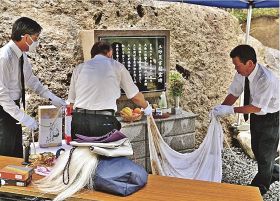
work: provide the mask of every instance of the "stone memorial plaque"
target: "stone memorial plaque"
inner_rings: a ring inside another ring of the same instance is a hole
[[[170,66],[170,30],[139,30],[135,29],[127,30],[120,29],[118,30],[103,29],[99,30],[84,30],[79,33],[85,61],[91,59],[90,51],[94,43],[101,40],[109,42],[113,48],[113,58],[123,64],[129,72],[134,82],[138,87],[140,91],[145,93],[145,97],[158,97],[162,91],[166,91],[168,80],[168,75]],[[121,99],[126,100],[125,96],[121,96]],[[121,94],[124,94],[123,90]]]
[[[123,64],[127,69],[132,77],[133,81],[138,87],[141,92],[150,92],[165,91],[166,83],[167,70],[166,59],[166,36],[100,36],[99,40],[108,42],[112,44],[113,50],[113,58]]]

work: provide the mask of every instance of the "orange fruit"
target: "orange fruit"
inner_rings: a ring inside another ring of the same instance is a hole
[[[141,109],[139,108],[135,108],[133,111],[133,113],[141,114]]]

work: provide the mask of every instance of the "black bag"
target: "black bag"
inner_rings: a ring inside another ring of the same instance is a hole
[[[117,157],[113,158],[105,157],[101,157],[93,179],[94,186],[94,190],[101,191],[113,194],[126,196],[131,194],[137,191],[143,187],[147,182],[148,175],[144,168],[138,165],[132,161],[125,157]]]

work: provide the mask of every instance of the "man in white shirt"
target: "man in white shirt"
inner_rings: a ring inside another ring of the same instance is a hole
[[[265,194],[269,188],[270,184],[275,181],[279,181],[279,165],[275,164],[275,158],[277,154],[277,149],[279,141],[279,79],[269,70],[265,67],[257,63],[257,60],[255,51],[250,45],[239,45],[231,51],[230,56],[237,72],[231,85],[229,88],[228,94],[221,106],[216,106],[213,111],[214,115],[219,116],[223,116],[236,113],[250,114],[250,121],[251,141],[252,149],[258,164],[258,172],[250,185],[259,187],[261,194]],[[234,107],[232,106],[242,93],[244,89],[244,106],[238,107]],[[248,105],[245,104],[246,94],[248,94]],[[245,121],[247,117],[244,115]]]
[[[75,134],[80,134],[88,136],[101,136],[115,129],[119,130],[121,126],[114,115],[117,110],[116,100],[121,96],[121,87],[125,92],[127,97],[140,107],[145,108],[144,113],[149,116],[152,112],[152,108],[144,98],[143,94],[139,91],[137,87],[133,82],[132,78],[125,66],[112,58],[112,49],[110,44],[105,42],[96,42],[91,49],[91,55],[92,59],[81,64],[74,69],[71,80],[69,92],[68,101],[72,104],[74,109],[72,119],[71,127],[72,139],[76,139]]]
[[[38,125],[35,119],[26,114],[23,110],[20,109],[20,98],[22,101],[23,106],[25,109],[25,85],[41,96],[52,101],[52,104],[58,107],[65,105],[65,101],[64,101],[53,94],[45,87],[41,84],[39,80],[32,72],[32,67],[28,60],[27,56],[25,52],[35,50],[38,45],[39,36],[41,32],[42,28],[38,23],[27,17],[22,17],[14,22],[12,29],[11,41],[0,49],[0,155],[19,157],[23,157],[22,140],[22,133],[21,126],[18,122],[30,129],[33,130],[37,129]]]

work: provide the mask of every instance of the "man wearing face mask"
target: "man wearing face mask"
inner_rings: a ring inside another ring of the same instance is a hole
[[[27,56],[25,52],[34,51],[38,45],[39,38],[42,28],[38,23],[31,19],[26,17],[21,17],[13,23],[11,39],[7,44],[0,49],[0,155],[19,157],[23,157],[22,140],[22,133],[21,124],[32,130],[38,129],[38,125],[35,119],[26,114],[23,110],[20,109],[20,99],[25,110],[25,87],[29,88],[42,97],[49,99],[55,107],[60,107],[66,105],[65,101],[55,95],[42,85],[39,80],[32,72],[32,67],[28,60]]]

